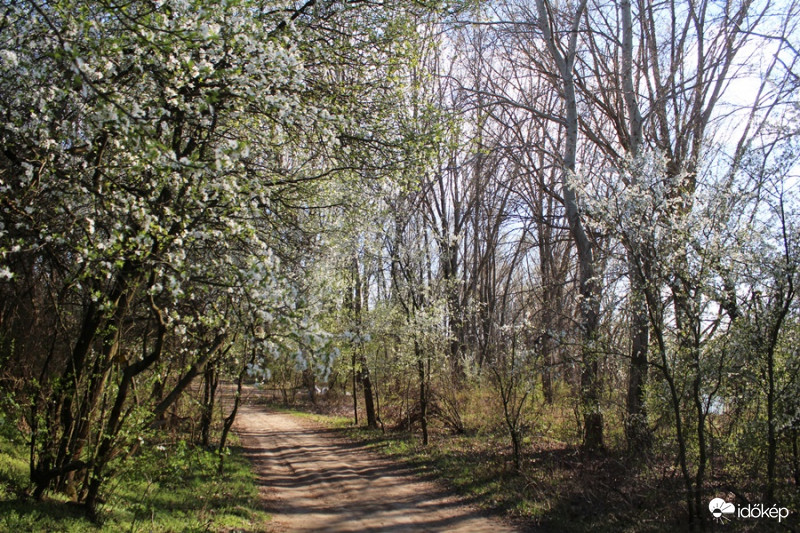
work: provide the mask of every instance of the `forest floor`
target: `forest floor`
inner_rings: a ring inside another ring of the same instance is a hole
[[[400,464],[344,437],[340,431],[325,427],[309,419],[245,402],[237,416],[236,429],[246,456],[253,462],[266,509],[273,517],[274,531],[379,531],[383,532],[418,531],[479,532],[501,533],[515,531],[512,526],[486,516],[433,480],[426,479],[412,467]]]

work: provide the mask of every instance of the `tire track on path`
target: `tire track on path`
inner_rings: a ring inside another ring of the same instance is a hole
[[[499,520],[486,517],[433,482],[420,479],[411,468],[399,464],[308,420],[254,405],[242,405],[235,426],[246,454],[254,465],[267,511],[272,513],[274,532],[328,531],[333,532],[438,532],[503,533],[517,531]]]

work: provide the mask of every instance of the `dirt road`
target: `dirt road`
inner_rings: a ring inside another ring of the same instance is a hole
[[[314,531],[347,532],[401,532],[430,531],[476,533],[484,532],[501,533],[515,531],[511,527],[481,515],[435,484],[415,477],[410,470],[374,453],[363,446],[346,440],[332,430],[321,427],[308,420],[246,404],[238,414],[236,426],[246,452],[255,465],[268,511],[272,514],[275,532]]]

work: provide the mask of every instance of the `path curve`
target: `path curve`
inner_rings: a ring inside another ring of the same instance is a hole
[[[309,420],[254,405],[243,405],[237,415],[236,428],[246,454],[254,465],[267,512],[272,513],[274,532],[328,531],[333,532],[419,532],[507,533],[515,530],[502,522],[487,517],[467,505],[435,483],[421,479],[410,469],[344,438],[335,431],[320,426]]]

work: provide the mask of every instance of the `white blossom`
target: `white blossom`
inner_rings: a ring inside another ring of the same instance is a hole
[[[0,60],[6,67],[10,68],[17,67],[19,64],[18,55],[13,51],[5,49],[0,49]]]

